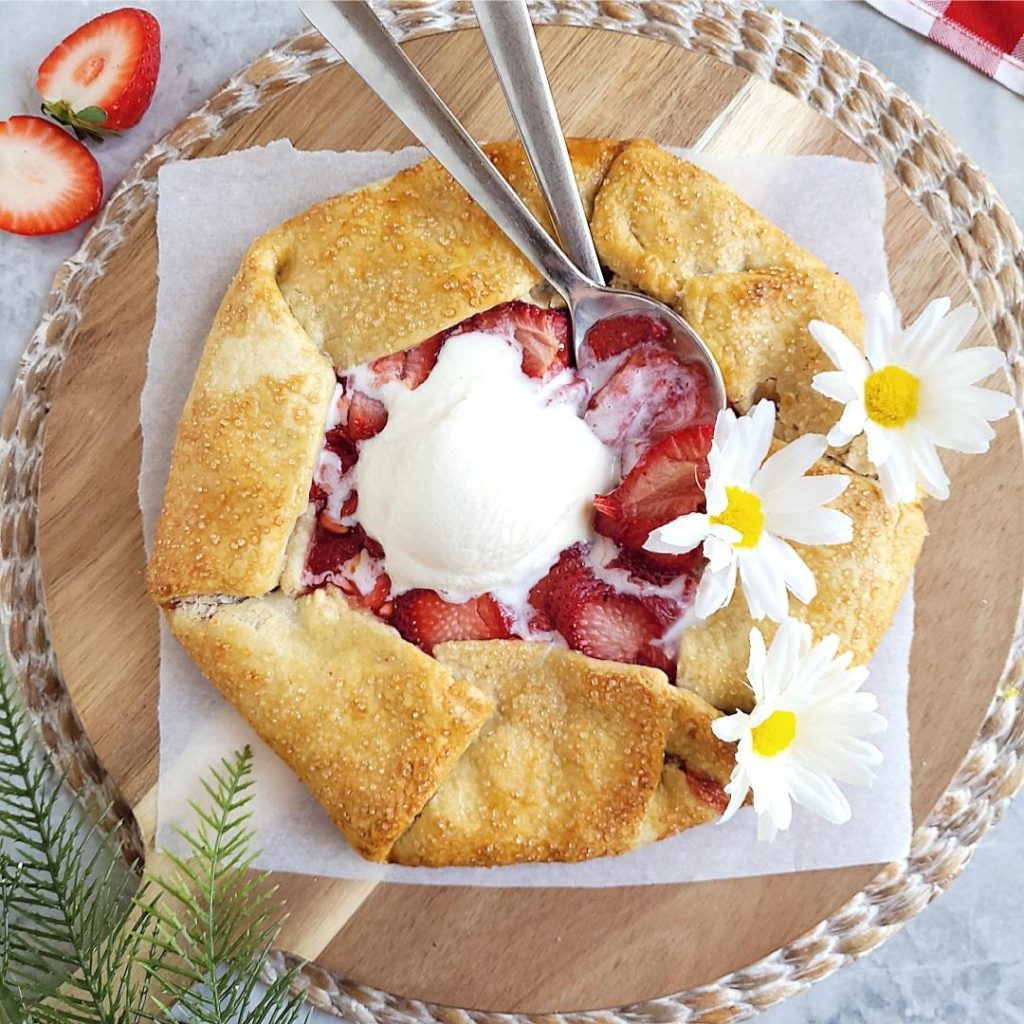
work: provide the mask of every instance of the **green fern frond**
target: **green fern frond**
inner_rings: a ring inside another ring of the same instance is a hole
[[[3,851],[3,923],[0,929],[0,961],[4,966],[4,1002],[17,1002],[24,1020],[31,1010],[33,1020],[57,1020],[87,1024],[125,1024],[127,1011],[141,1013],[146,1005],[149,979],[130,971],[130,952],[138,943],[124,926],[137,880],[124,863],[112,838],[92,822],[43,754],[24,709],[17,703],[7,670],[0,665],[0,845]]]
[[[206,802],[194,805],[196,829],[180,833],[188,854],[170,858],[175,870],[167,877],[148,878],[140,888],[111,838],[93,823],[50,765],[4,667],[0,663],[0,1022],[15,1024],[135,1024],[181,1021],[203,1024],[294,1024],[310,1012],[299,996],[289,994],[295,973],[286,974],[264,989],[260,983],[262,966],[280,927],[281,909],[266,875],[252,870],[254,833],[249,824],[253,782],[251,752],[246,749],[212,770],[203,784]]]
[[[152,948],[159,958],[144,966],[186,1019],[209,1024],[291,1024],[309,1012],[298,996],[288,996],[294,974],[284,975],[259,995],[261,969],[281,925],[281,910],[266,874],[252,871],[254,831],[250,828],[252,791],[252,753],[247,747],[209,771],[209,779],[202,781],[209,805],[191,804],[198,821],[193,831],[177,831],[188,852],[183,856],[169,855],[176,872],[154,880],[164,897],[153,908],[153,919],[158,923]]]

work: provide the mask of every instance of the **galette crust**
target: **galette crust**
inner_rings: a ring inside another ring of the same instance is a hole
[[[471,745],[406,834],[395,845],[390,859],[408,865],[490,865],[535,861],[573,861],[623,852],[634,847],[650,799],[658,784],[672,715],[673,690],[660,670],[596,660],[537,641],[446,642],[435,650],[436,657],[453,675],[472,682],[495,699],[495,710]]]
[[[291,314],[274,281],[280,256],[273,242],[262,238],[249,250],[216,315],[180,419],[162,509],[147,570],[147,587],[158,603],[194,595],[252,596],[275,588],[282,572],[285,548],[297,518],[307,503],[311,475],[322,444],[327,406],[336,382],[332,365]]]
[[[274,233],[287,255],[277,276],[281,292],[300,323],[341,369],[414,345],[478,312],[524,295],[540,280],[540,275],[438,163],[429,159],[381,183],[325,201],[282,225]],[[571,140],[570,151],[584,198],[591,198],[618,143],[599,140]],[[503,143],[484,147],[489,156],[538,210],[541,203],[520,145]]]
[[[859,342],[863,335],[864,321],[854,288],[830,271],[781,268],[691,277],[684,285],[675,305],[715,354],[724,375],[730,400],[740,412],[747,412],[757,400],[768,396],[777,403],[776,435],[788,441],[806,433],[826,433],[837,420],[840,407],[811,388],[813,375],[834,368],[806,327],[812,319],[826,320]]]
[[[595,200],[591,228],[602,260],[610,269],[656,299],[675,306],[688,279],[697,276],[782,267],[812,270],[826,270],[822,263],[745,203],[713,175],[643,139],[627,143],[612,163]]]
[[[649,804],[638,843],[653,842],[720,817],[727,802],[724,791],[735,764],[735,745],[723,743],[712,732],[711,723],[722,714],[693,692],[673,687],[672,726],[668,735],[660,782]]]
[[[927,532],[920,504],[887,505],[878,484],[826,458],[819,461],[810,471],[812,475],[843,474],[851,480],[845,492],[830,505],[852,516],[853,542],[834,546],[793,545],[813,572],[819,590],[808,606],[790,597],[789,614],[811,625],[816,639],[832,633],[839,635],[841,650],[851,650],[856,664],[866,664],[892,622]],[[753,697],[745,677],[749,651],[749,631],[754,624],[738,586],[730,605],[682,634],[677,681],[722,710],[751,710]],[[769,644],[777,627],[767,619],[756,623]]]
[[[454,766],[493,707],[493,700],[474,685],[454,678],[444,666],[405,641],[391,628],[365,612],[350,608],[342,593],[327,587],[294,600],[279,593],[226,605],[192,602],[167,610],[171,629],[193,659],[264,740],[301,778],[354,848],[369,860],[381,860]]]

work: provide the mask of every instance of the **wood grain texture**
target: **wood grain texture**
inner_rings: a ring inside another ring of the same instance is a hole
[[[412,997],[463,1007],[531,1012],[610,1006],[690,988],[757,959],[806,931],[853,896],[877,871],[872,866],[769,878],[612,890],[488,890],[372,885],[290,875],[279,878],[292,910],[281,945],[361,981]],[[154,312],[156,251],[153,210],[134,225],[105,277],[93,285],[50,412],[40,497],[40,551],[53,639],[67,684],[98,754],[137,813],[144,835],[152,836],[157,757],[157,615],[144,596],[141,525],[135,496],[140,449],[138,406]],[[921,822],[948,783],[978,729],[1004,661],[1018,610],[1024,551],[1019,515],[1024,479],[1016,427],[1004,421],[987,459],[949,459],[955,497],[927,508],[930,532],[917,575],[918,609],[910,694],[914,822]],[[825,153],[867,159],[838,129],[783,92],[738,70],[664,43],[592,30],[548,28],[538,32],[564,126],[572,135],[647,136],[670,145],[697,145],[724,156],[760,152]],[[414,141],[345,68],[335,68],[282,93],[204,148],[207,156],[288,136],[299,149],[394,149]],[[477,32],[466,31],[409,42],[407,50],[478,139],[511,138],[512,128]],[[906,316],[915,315],[936,293],[967,300],[971,293],[946,246],[894,181],[889,184],[886,235],[893,289]],[[986,328],[978,327],[973,342],[992,341]]]

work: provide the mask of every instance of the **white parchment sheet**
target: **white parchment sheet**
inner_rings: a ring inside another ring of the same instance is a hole
[[[484,869],[434,869],[371,865],[355,855],[308,792],[199,672],[162,623],[159,714],[161,735],[157,842],[175,849],[174,825],[192,820],[186,800],[196,792],[196,780],[209,764],[248,743],[255,751],[255,818],[263,851],[257,864],[268,869],[341,877],[435,884],[499,886],[600,886],[662,883],[826,868],[899,859],[907,853],[911,831],[909,758],[906,713],[909,653],[913,630],[913,599],[909,592],[872,663],[869,685],[890,725],[876,740],[885,757],[873,789],[848,788],[854,819],[845,827],[832,826],[797,808],[792,829],[770,845],[757,843],[752,811],[745,810],[725,825],[699,828],[623,856],[570,865],[546,864]],[[141,408],[144,447],[139,492],[148,549],[158,515],[178,418],[214,314],[247,246],[260,234],[317,201],[388,176],[423,158],[418,148],[392,153],[298,152],[286,143],[168,165],[159,170],[159,282],[156,317]],[[831,157],[762,156],[727,161],[687,154],[731,185],[741,196],[855,285],[863,299],[888,285],[883,240],[885,201],[881,172],[872,165]]]

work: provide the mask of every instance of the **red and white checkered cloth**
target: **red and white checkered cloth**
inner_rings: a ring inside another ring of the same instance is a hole
[[[1024,0],[866,0],[870,5],[892,19],[938,43],[981,71],[1017,93],[1024,95]]]

